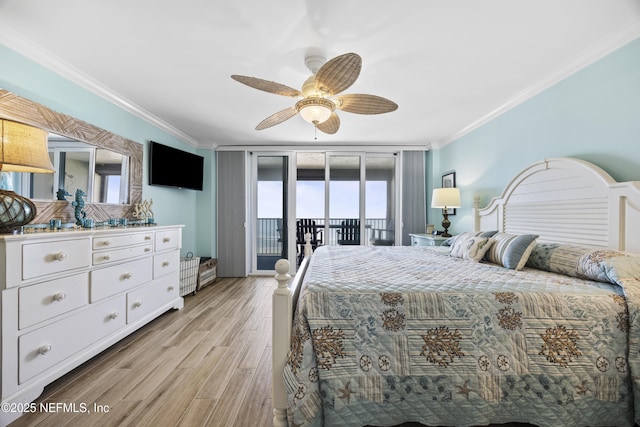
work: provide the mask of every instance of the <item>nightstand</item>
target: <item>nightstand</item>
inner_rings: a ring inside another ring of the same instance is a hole
[[[411,238],[411,246],[440,246],[447,238],[443,237],[439,235],[423,234],[409,234]]]

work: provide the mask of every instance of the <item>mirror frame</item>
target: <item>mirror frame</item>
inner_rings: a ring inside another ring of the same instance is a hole
[[[85,210],[88,218],[92,218],[98,221],[105,221],[109,218],[132,218],[134,205],[142,202],[143,144],[130,140],[68,115],[54,111],[43,105],[14,94],[4,89],[0,89],[0,117],[30,125],[102,148],[106,148],[130,157],[129,171],[129,204],[114,204],[92,203],[85,200]],[[51,218],[59,218],[66,222],[75,222],[75,216],[71,201],[53,201],[33,200],[38,212],[33,223],[48,223]]]

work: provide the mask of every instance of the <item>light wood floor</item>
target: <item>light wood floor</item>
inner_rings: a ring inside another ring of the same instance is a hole
[[[171,310],[149,324],[48,386],[36,403],[73,404],[79,412],[85,406],[90,413],[72,413],[61,408],[59,413],[36,412],[24,415],[9,427],[112,426],[160,427],[181,426],[189,427],[198,426],[254,427],[272,426],[271,380],[271,296],[277,284],[273,278],[251,277],[243,279],[219,279],[212,285],[185,299],[185,307],[181,310]],[[501,427],[524,427],[526,425],[513,423]],[[406,423],[400,427],[417,427],[418,423]],[[106,410],[94,411],[94,403]]]
[[[219,279],[193,296],[185,296],[185,307],[181,310],[171,310],[141,329],[50,385],[36,402],[75,403],[78,410],[84,405],[92,412],[94,403],[108,409],[108,413],[35,413],[24,415],[10,426],[156,426],[272,426],[271,383],[271,295],[277,284],[273,278],[251,277],[246,279]]]

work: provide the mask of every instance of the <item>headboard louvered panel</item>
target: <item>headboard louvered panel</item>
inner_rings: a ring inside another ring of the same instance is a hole
[[[477,231],[493,229],[516,234],[538,234],[540,241],[584,245],[640,252],[640,182],[616,183],[606,172],[592,164],[578,159],[562,158],[542,161],[525,169],[510,182],[501,197],[493,199],[485,209],[475,209],[475,227]]]

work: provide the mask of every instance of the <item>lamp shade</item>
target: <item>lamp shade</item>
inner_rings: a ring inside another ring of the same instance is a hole
[[[55,171],[51,163],[48,152],[48,132],[44,130],[20,123],[2,119],[0,119],[0,172],[52,173]]]
[[[38,128],[12,121],[0,119],[0,172],[52,173],[55,171],[51,163],[48,152],[48,132]],[[36,207],[29,199],[9,190],[0,189],[0,232],[10,232],[32,221],[36,215]]]
[[[437,189],[434,189],[432,195],[431,208],[457,208],[461,206],[460,201],[460,192],[458,188],[441,188]]]

